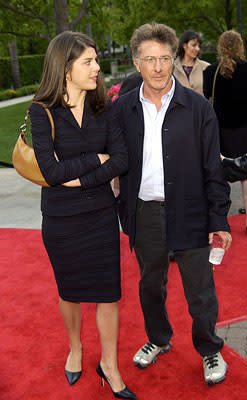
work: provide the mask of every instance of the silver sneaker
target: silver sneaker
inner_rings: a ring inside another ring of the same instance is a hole
[[[217,353],[213,355],[205,356],[203,358],[204,378],[207,384],[207,385],[211,386],[215,384],[216,383],[220,383],[225,379],[228,366],[227,365],[227,364],[222,357],[220,352],[217,352]]]
[[[155,363],[157,360],[157,355],[167,353],[170,349],[172,345],[171,341],[166,345],[161,347],[155,346],[157,345],[150,343],[152,342],[148,342],[141,348],[140,348],[133,358],[134,365],[142,369],[143,369],[147,368],[150,364]]]

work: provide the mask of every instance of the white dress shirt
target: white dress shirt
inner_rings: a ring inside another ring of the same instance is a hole
[[[140,88],[139,98],[142,104],[144,119],[144,135],[143,154],[142,175],[139,193],[138,197],[145,201],[155,200],[156,201],[164,201],[164,172],[163,163],[162,140],[162,125],[169,105],[175,90],[175,80],[172,76],[172,87],[168,93],[163,96],[161,100],[162,104],[161,108],[157,111],[156,105],[144,97],[143,92],[143,82]]]

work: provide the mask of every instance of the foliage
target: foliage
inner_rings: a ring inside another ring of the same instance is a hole
[[[41,75],[43,67],[44,57],[44,55],[33,55],[31,56],[25,56],[19,57],[20,76],[21,80],[21,86],[29,85],[35,83],[40,82]]]
[[[59,20],[56,19],[55,4],[60,4],[60,10],[64,15],[68,8],[69,12],[69,19],[66,26],[61,30],[75,30],[85,13],[84,7],[88,0],[77,1],[79,0],[69,0],[67,9],[61,9],[65,4],[57,0],[46,0],[42,1],[38,0],[32,0],[32,2],[28,2],[24,0],[6,0],[0,2],[1,11],[0,9],[0,41],[3,43],[7,43],[11,38],[16,37],[18,42],[17,44],[19,49],[21,49],[21,54],[32,54],[44,51],[49,41],[57,34],[58,24]],[[83,14],[79,14],[83,9]],[[21,37],[21,41],[17,39]]]
[[[111,72],[111,62],[116,62],[116,60],[119,64],[120,63],[120,59],[115,58],[113,59],[100,59],[100,63],[101,71],[105,74],[110,74]]]
[[[112,7],[109,11],[114,21],[112,28],[112,37],[118,43],[128,43],[133,32],[138,26],[145,23],[154,21],[164,23],[174,28],[179,36],[187,29],[194,29],[201,32],[205,39],[215,43],[222,32],[229,29],[237,29],[236,0],[200,0],[200,3],[196,0],[190,0],[186,1],[182,0],[152,0],[127,0],[123,2],[122,0],[111,0]],[[243,13],[242,11],[243,26],[246,26],[246,13],[243,7],[243,1],[242,3]]]
[[[215,52],[203,52],[201,56],[199,57],[203,60],[206,61],[211,64],[215,62],[216,62],[217,57],[217,53]]]
[[[182,0],[175,0],[177,1],[167,0],[170,16],[172,20],[172,25],[177,30],[177,34],[180,35],[185,30],[192,28],[203,33],[203,38],[216,42],[220,34],[226,30],[234,28],[237,30],[236,5],[236,0],[200,0],[199,5],[196,0],[192,0],[185,2]]]
[[[24,86],[36,83],[40,81],[41,74],[43,66],[44,55],[33,55],[29,56],[22,56],[18,57],[19,62],[20,74],[21,86]],[[9,57],[0,58],[0,88],[8,88],[13,86],[12,79],[11,69],[10,64]]]
[[[0,92],[0,101],[18,97],[24,96],[32,94],[36,92],[39,86],[39,84],[33,84],[35,85],[30,85],[24,86],[18,89],[9,89],[1,91]]]
[[[92,32],[92,36],[96,42],[98,47],[102,53],[106,49],[107,45],[107,36],[111,36],[111,31],[112,21],[111,16],[108,11],[109,4],[109,0],[89,0],[89,11],[85,17],[82,21],[81,25],[86,24],[91,24]],[[82,30],[85,32],[85,28]]]
[[[232,28],[237,30],[237,19],[236,0],[186,0],[152,0],[68,0],[64,0],[64,9],[62,14],[68,14],[67,26],[72,30],[78,30],[92,35],[98,46],[102,55],[109,45],[111,39],[113,45],[121,45],[128,46],[130,38],[134,30],[143,23],[154,21],[164,23],[174,28],[179,37],[183,31],[191,28],[201,32],[204,40],[203,44],[204,50],[210,51],[215,50],[215,45],[220,34],[224,31]],[[56,35],[58,26],[57,13],[55,13],[55,4],[63,4],[58,0],[33,0],[29,3],[25,0],[0,0],[0,56],[8,56],[8,42],[17,39],[18,55],[44,54],[50,39]],[[41,65],[35,65],[33,73],[29,74],[27,64],[20,62],[22,84],[26,84],[31,81],[31,76],[34,82],[39,79]],[[6,86],[11,83],[9,63],[4,70],[1,66],[0,60],[0,86]],[[242,26],[247,28],[246,2],[242,0]],[[102,69],[105,73],[110,73],[110,66],[109,61],[101,61]],[[26,80],[27,75],[30,75],[30,81]],[[126,57],[130,56],[128,48]]]
[[[10,62],[9,57],[1,57],[0,60],[0,88],[7,88],[11,86],[12,79]]]
[[[19,133],[19,126],[23,123],[26,112],[30,102],[26,102],[24,103],[18,104],[2,108],[0,108],[0,124],[1,128],[0,143],[0,160],[7,163],[12,163],[11,158],[13,149]]]

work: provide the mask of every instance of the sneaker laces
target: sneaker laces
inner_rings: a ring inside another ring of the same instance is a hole
[[[207,356],[204,358],[207,365],[209,369],[211,369],[218,366],[218,354],[214,354],[214,355]]]
[[[148,354],[154,350],[155,350],[156,346],[151,343],[152,342],[147,342],[146,345],[143,346],[141,350],[145,353]]]

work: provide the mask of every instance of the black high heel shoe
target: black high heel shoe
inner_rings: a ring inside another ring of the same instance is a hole
[[[101,378],[102,382],[102,386],[104,386],[104,381],[109,385],[112,392],[115,398],[124,399],[130,399],[137,400],[137,396],[131,391],[129,390],[127,386],[122,390],[118,392],[114,392],[112,389],[110,384],[101,367],[100,363],[99,363],[96,368],[97,375],[98,374]]]
[[[77,382],[81,376],[82,372],[83,371],[73,372],[69,371],[65,369],[64,372],[65,370],[65,375],[68,381],[68,382],[71,386]]]
[[[68,381],[71,386],[77,382],[81,376],[82,371],[76,372],[71,372],[65,369],[65,375]]]

